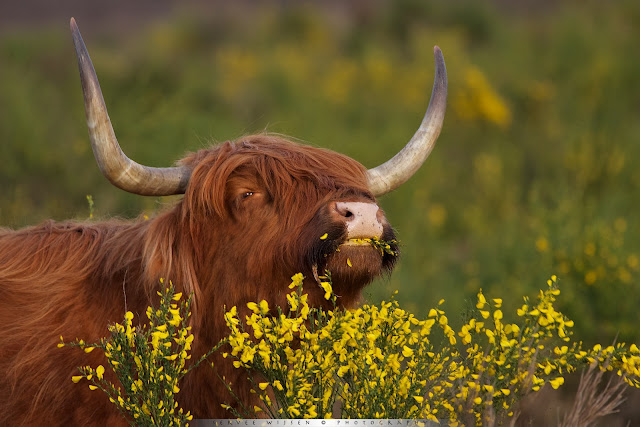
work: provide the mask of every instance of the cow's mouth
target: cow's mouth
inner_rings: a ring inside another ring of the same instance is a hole
[[[342,272],[349,276],[355,274],[361,276],[363,271],[367,273],[368,278],[367,283],[385,270],[391,270],[398,255],[398,243],[392,236],[388,241],[377,237],[360,237],[358,238],[349,238],[338,244],[331,253],[326,254],[326,263],[325,268],[336,273]]]
[[[373,248],[379,251],[381,256],[387,255],[397,257],[398,253],[397,247],[399,243],[394,239],[388,241],[382,240],[376,237],[370,238],[351,238],[342,243],[338,248],[338,252],[342,248],[358,247],[367,248]]]
[[[320,285],[320,277],[330,273],[333,289],[340,305],[347,306],[352,306],[360,301],[362,289],[378,277],[391,272],[398,258],[398,246],[393,229],[386,223],[380,236],[349,236],[347,231],[340,223],[328,225],[322,224],[314,228],[323,232],[314,231],[313,245],[306,251],[304,261],[307,267],[307,277]],[[319,301],[324,301],[323,292],[319,297]]]
[[[346,307],[353,307],[361,301],[361,290],[374,279],[392,270],[398,256],[398,243],[393,239],[385,240],[374,238],[351,238],[337,244],[332,252],[327,254],[322,262],[314,268],[314,276],[317,281],[323,274],[330,272],[334,292],[338,299],[340,304]]]
[[[359,299],[360,291],[375,278],[391,270],[398,256],[398,243],[394,239],[384,240],[377,238],[351,238],[340,243],[333,253],[326,256],[324,265],[318,266],[320,274],[325,270],[330,271],[336,295],[344,296],[346,301]]]

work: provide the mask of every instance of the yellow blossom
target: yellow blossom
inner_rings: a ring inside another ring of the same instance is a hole
[[[332,288],[331,284],[327,281],[322,281],[321,280],[320,285],[325,292],[324,298],[328,300],[330,299],[332,292]]]
[[[298,273],[291,277],[292,282],[290,283],[289,288],[292,289],[301,286],[304,278],[305,277],[301,274],[303,273]]]
[[[486,304],[486,300],[483,294],[482,295],[482,291],[480,291],[477,296],[478,300],[478,302],[476,305],[477,308],[480,309],[484,308],[485,304]]]
[[[414,352],[412,349],[406,346],[403,346],[402,354],[406,357],[410,357],[413,356]]]
[[[558,389],[564,382],[564,378],[562,377],[558,377],[550,381],[550,383],[554,389]]]

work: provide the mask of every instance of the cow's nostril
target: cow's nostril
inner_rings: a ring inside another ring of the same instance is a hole
[[[349,207],[347,203],[335,203],[333,207],[333,208],[337,214],[344,218],[350,219],[355,215],[354,213]]]

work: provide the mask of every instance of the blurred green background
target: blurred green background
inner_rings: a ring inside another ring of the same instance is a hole
[[[188,151],[263,130],[288,134],[309,144],[336,149],[373,168],[402,148],[417,129],[428,103],[433,79],[433,44],[442,47],[449,75],[449,103],[442,136],[425,166],[406,184],[380,201],[402,242],[402,259],[393,275],[367,288],[370,301],[380,301],[397,288],[402,306],[422,315],[443,297],[451,319],[465,310],[481,287],[488,296],[501,297],[515,310],[524,295],[535,296],[550,275],[557,274],[561,285],[560,308],[575,320],[578,337],[590,342],[639,341],[640,229],[636,216],[640,203],[640,169],[633,165],[640,156],[640,1],[599,2],[498,2],[404,0],[367,2],[187,2],[171,6],[164,1],[101,4],[104,11],[74,2],[50,12],[45,8],[31,16],[0,14],[0,175],[0,225],[16,228],[50,219],[88,218],[87,193],[94,197],[97,217],[152,215],[172,204],[171,198],[158,199],[129,195],[111,186],[96,168],[89,144],[75,56],[68,28],[68,18],[75,15],[94,62],[114,126],[124,151],[135,160],[152,166],[168,166]]]

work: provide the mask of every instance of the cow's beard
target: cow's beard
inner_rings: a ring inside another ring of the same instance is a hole
[[[383,229],[383,234],[379,240],[390,245],[385,249],[381,249],[380,245],[371,244],[361,240],[354,244],[347,240],[345,228],[340,224],[335,224],[329,228],[326,239],[316,240],[307,254],[306,263],[310,268],[316,281],[323,280],[322,276],[330,272],[333,289],[340,305],[352,306],[360,301],[362,289],[377,277],[390,272],[393,268],[398,256],[398,247],[392,227],[386,225]]]

